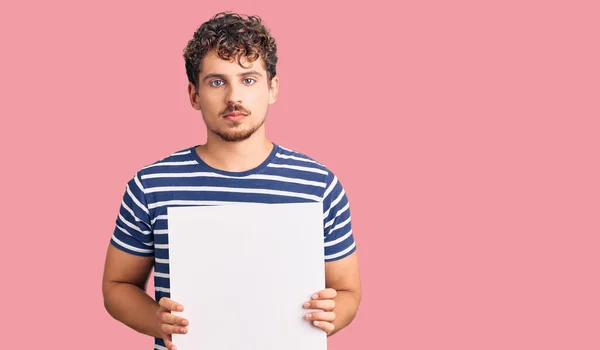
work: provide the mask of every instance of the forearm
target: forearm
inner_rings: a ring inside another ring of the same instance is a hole
[[[112,317],[138,332],[154,337],[161,337],[159,326],[159,322],[157,318],[159,307],[158,303],[154,300],[143,290],[133,284],[125,283],[112,283],[106,290],[104,298],[105,308]]]
[[[356,315],[360,302],[360,296],[353,292],[349,291],[345,291],[337,291],[337,295],[334,299],[335,303],[334,311],[335,315],[335,321],[333,322],[335,329],[328,335],[330,336],[338,332],[349,325],[354,319]]]

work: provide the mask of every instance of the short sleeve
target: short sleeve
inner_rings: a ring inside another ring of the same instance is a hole
[[[120,207],[114,231],[111,240],[111,244],[117,248],[132,254],[142,256],[154,256],[154,247],[150,216],[143,187],[137,174],[127,183]]]
[[[351,214],[349,201],[346,193],[340,181],[335,175],[331,174],[325,191],[323,200],[324,220],[325,261],[332,261],[341,259],[353,253],[356,249],[354,237],[352,230]]]

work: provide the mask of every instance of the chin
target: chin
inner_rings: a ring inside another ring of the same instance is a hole
[[[232,130],[232,128],[228,128],[227,130],[221,130],[213,131],[213,133],[220,137],[222,140],[230,142],[238,142],[246,140],[252,136],[255,132],[257,131],[251,128],[248,128],[240,130]]]
[[[220,125],[220,127],[210,127],[209,125],[209,130],[214,134],[222,139],[222,140],[230,142],[238,142],[243,141],[248,139],[256,133],[263,126],[265,119],[264,119],[258,124],[252,124],[250,120],[245,118],[239,121],[229,122],[224,125]]]
[[[244,141],[250,138],[252,136],[251,132],[246,134],[219,134],[222,140],[229,142],[239,142]]]

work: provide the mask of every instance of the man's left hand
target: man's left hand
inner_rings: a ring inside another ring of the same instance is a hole
[[[311,300],[304,304],[304,309],[315,309],[323,311],[308,312],[305,317],[308,320],[312,321],[313,325],[325,331],[329,336],[335,328],[334,326],[335,316],[334,310],[335,306],[335,301],[333,300],[337,295],[337,291],[331,288],[327,288],[312,295]]]

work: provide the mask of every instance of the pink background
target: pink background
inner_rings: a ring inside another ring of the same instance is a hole
[[[101,277],[105,253],[126,181],[141,167],[177,150],[205,141],[201,117],[189,106],[181,51],[198,25],[221,9],[261,15],[279,42],[281,95],[269,116],[268,132],[274,141],[308,154],[329,166],[345,184],[353,209],[354,230],[360,253],[364,298],[357,320],[348,328],[330,339],[330,349],[600,349],[599,219],[600,11],[596,1],[409,1],[392,6],[381,0],[357,4],[323,2],[191,1],[174,3],[138,1],[6,1],[0,6],[2,187],[3,239],[2,272],[3,349],[152,349],[152,340],[127,329],[103,311]]]

